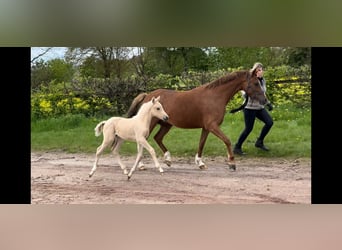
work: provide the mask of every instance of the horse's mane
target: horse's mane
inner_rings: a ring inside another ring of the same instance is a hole
[[[149,110],[152,106],[153,104],[151,99],[150,101],[140,104],[140,105],[139,109],[138,109],[136,114],[134,115],[137,115],[145,112],[146,114],[146,110]]]
[[[208,83],[204,84],[204,87],[209,89],[218,87],[219,86],[230,82],[235,79],[240,77],[242,75],[247,74],[245,73],[249,71],[247,70],[240,70],[228,74],[220,78],[214,80]]]
[[[131,104],[131,105],[128,110],[126,115],[127,117],[131,117],[135,115],[138,111],[144,99],[147,95],[147,92],[146,94],[145,92],[140,94],[136,97],[135,97]]]

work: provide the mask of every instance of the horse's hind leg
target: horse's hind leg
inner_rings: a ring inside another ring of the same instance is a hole
[[[166,164],[170,167],[171,165],[171,154],[163,143],[163,139],[165,135],[169,132],[172,127],[172,125],[167,123],[162,123],[161,125],[160,123],[160,128],[156,134],[155,133],[154,139],[157,143],[163,152],[164,154],[164,159]]]
[[[92,177],[97,168],[97,163],[98,165],[99,158],[102,153],[107,147],[113,143],[114,139],[114,133],[113,135],[111,134],[107,135],[107,133],[104,133],[103,137],[104,136],[102,144],[97,148],[96,154],[95,161],[91,170],[89,174],[89,177]]]
[[[202,128],[200,140],[199,145],[198,151],[195,157],[195,162],[201,170],[202,169],[207,169],[207,167],[204,162],[203,162],[201,158],[202,156],[203,149],[209,133],[209,131],[203,128]]]
[[[128,173],[128,171],[126,167],[122,162],[119,154],[119,150],[121,146],[124,141],[124,140],[117,136],[115,138],[114,145],[112,151],[114,157],[123,171],[123,172],[126,176]]]
[[[89,179],[93,175],[97,168],[97,163],[98,165],[99,158],[101,154],[105,149],[108,145],[109,147],[109,143],[102,143],[97,149],[95,159],[95,163],[94,161],[93,167],[90,172],[89,175]]]

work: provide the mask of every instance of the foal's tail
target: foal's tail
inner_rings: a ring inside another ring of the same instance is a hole
[[[105,124],[108,121],[106,120],[107,121],[102,121],[99,123],[97,125],[94,130],[95,130],[95,136],[100,136],[102,134],[103,130],[103,128]],[[118,137],[116,134],[113,141],[112,142],[111,149],[112,151],[117,144],[118,142]],[[113,127],[113,132],[115,135],[115,125],[112,123]],[[109,122],[113,122],[114,121],[111,121]]]
[[[103,131],[103,127],[106,121],[100,121],[102,122],[98,123],[94,130],[95,130],[95,136],[100,136]]]
[[[130,107],[127,112],[127,116],[128,118],[132,117],[137,114],[138,111],[142,103],[147,95],[147,93],[142,93],[133,99],[133,100]]]

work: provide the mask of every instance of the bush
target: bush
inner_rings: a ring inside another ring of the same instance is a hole
[[[75,78],[72,82],[68,83],[64,82],[60,83],[51,82],[47,87],[43,87],[39,90],[32,91],[31,96],[31,112],[33,119],[41,119],[49,117],[56,117],[69,114],[82,114],[86,116],[112,116],[117,115],[121,116],[125,114],[134,98],[141,92],[148,92],[158,88],[165,88],[174,89],[179,91],[188,90],[194,88],[218,78],[230,72],[240,69],[232,69],[220,70],[212,72],[205,72],[189,71],[179,76],[173,76],[165,74],[160,74],[155,77],[148,79],[134,75],[125,79],[79,78]],[[267,69],[264,76],[267,83],[267,93],[270,100],[274,105],[291,104],[304,108],[311,106],[311,69],[307,66],[303,66],[298,68],[294,68],[287,66],[281,66]],[[228,110],[241,105],[243,101],[241,94],[236,94],[227,105]]]

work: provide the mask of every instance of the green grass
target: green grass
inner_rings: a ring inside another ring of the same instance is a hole
[[[274,120],[274,125],[264,141],[265,145],[272,149],[268,152],[264,152],[254,146],[255,141],[259,134],[263,124],[257,120],[253,130],[243,145],[243,150],[247,152],[248,156],[277,157],[311,157],[311,109],[304,109],[286,106],[275,107],[271,114]],[[82,115],[72,115],[63,117],[41,120],[31,121],[31,151],[45,151],[60,150],[72,153],[95,153],[96,149],[102,142],[102,136],[95,137],[94,130],[96,124],[102,120],[108,119],[110,117],[94,118],[87,118]],[[188,156],[192,157],[196,154],[200,137],[201,129],[181,129],[173,127],[165,137],[164,142],[173,156]],[[221,128],[234,145],[244,127],[243,113],[239,112],[234,114],[227,113]],[[212,134],[209,134],[203,153],[204,156],[226,156],[226,149],[224,143]],[[120,155],[136,155],[136,142],[125,142],[120,151]],[[152,133],[148,140],[155,149],[158,155],[162,155],[162,152],[154,141],[152,136],[157,132],[158,126]],[[105,153],[110,153],[108,148]]]

